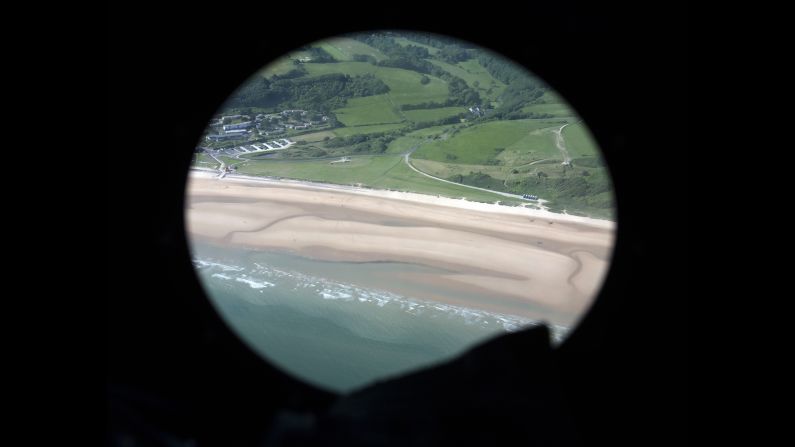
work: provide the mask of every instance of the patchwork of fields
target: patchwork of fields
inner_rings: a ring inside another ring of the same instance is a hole
[[[342,37],[314,43],[338,62],[314,63],[306,61],[311,51],[297,51],[269,65],[260,75],[284,74],[295,68],[294,59],[302,59],[303,80],[329,74],[344,74],[350,76],[373,75],[390,89],[386,94],[348,98],[344,106],[331,110],[341,127],[295,135],[296,146],[265,159],[225,160],[243,174],[280,177],[410,191],[487,202],[504,201],[506,197],[432,179],[414,171],[404,162],[407,153],[414,167],[433,176],[459,183],[517,194],[529,193],[550,200],[556,209],[602,217],[612,217],[612,198],[609,179],[593,137],[569,105],[551,90],[544,91],[539,101],[526,104],[518,110],[531,118],[481,121],[464,106],[402,109],[407,105],[443,103],[450,98],[448,83],[441,78],[405,69],[354,61],[354,55],[366,55],[379,62],[389,58],[386,54],[358,40]],[[431,56],[425,60],[461,79],[482,98],[484,104],[498,105],[507,86],[495,78],[474,58],[453,64],[437,59],[439,49],[396,36],[393,41],[402,46],[413,45],[427,49]],[[211,166],[214,161],[203,155],[198,160],[199,166]],[[565,163],[560,144],[564,144],[572,163]],[[561,141],[556,135],[564,124]],[[445,121],[452,124],[427,126]]]

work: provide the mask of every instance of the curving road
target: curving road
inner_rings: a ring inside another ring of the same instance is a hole
[[[414,167],[410,161],[410,156],[419,146],[415,146],[412,150],[404,155],[404,161],[412,170],[422,175],[433,179],[439,181],[485,192],[497,194],[506,197],[522,200],[526,200],[520,195],[497,191],[454,182],[430,175]]]

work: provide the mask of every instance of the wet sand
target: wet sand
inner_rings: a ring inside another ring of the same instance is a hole
[[[366,190],[358,191],[351,187],[235,178],[217,179],[202,173],[192,173],[187,191],[186,220],[189,234],[204,241],[272,251],[283,251],[326,261],[389,262],[409,262],[443,269],[437,274],[408,274],[395,272],[396,289],[404,282],[432,284],[434,289],[449,291],[429,298],[439,301],[491,311],[506,312],[568,326],[589,306],[605,275],[614,239],[614,224],[610,222],[531,210],[406,193]],[[475,291],[488,298],[476,303],[455,299],[463,291]]]

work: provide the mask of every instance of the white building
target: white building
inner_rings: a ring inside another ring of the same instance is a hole
[[[240,129],[246,129],[252,126],[254,124],[253,123],[249,121],[250,122],[245,122],[234,124],[224,125],[222,130],[226,131]]]

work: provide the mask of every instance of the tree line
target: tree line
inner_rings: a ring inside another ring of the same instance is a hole
[[[599,215],[611,215],[614,205],[610,194],[611,188],[609,179],[603,170],[597,170],[590,174],[587,170],[575,171],[570,174],[564,173],[562,177],[551,177],[542,171],[538,171],[536,176],[514,179],[510,179],[505,182],[482,172],[471,172],[466,175],[459,174],[451,176],[448,180],[458,183],[494,190],[518,194],[531,194],[541,196],[550,201],[549,206],[559,210],[566,208],[570,210],[577,209],[599,210]]]
[[[530,112],[522,112],[521,108],[526,105],[538,102],[548,88],[541,81],[533,77],[522,67],[505,59],[487,52],[471,48],[466,48],[443,37],[421,33],[407,33],[402,35],[410,40],[436,48],[440,50],[434,57],[453,64],[475,57],[491,76],[507,85],[500,98],[500,106],[489,117],[495,119],[515,119],[552,117],[547,115]],[[406,69],[437,77],[447,82],[449,97],[445,102],[428,102],[402,106],[402,110],[409,110],[481,104],[482,100],[478,91],[472,88],[462,79],[453,75],[427,60],[431,56],[426,48],[413,45],[404,46],[399,44],[387,33],[376,33],[368,35],[356,35],[352,37],[377,49],[388,57],[384,60],[377,63],[374,57],[366,55],[353,56],[356,60],[367,61],[375,65]]]
[[[414,45],[403,46],[397,43],[394,38],[382,33],[377,33],[368,35],[355,35],[351,37],[377,49],[388,58],[377,63],[372,56],[360,55],[354,55],[355,60],[366,60],[375,65],[405,69],[440,78],[448,84],[449,99],[440,106],[476,105],[482,102],[479,93],[474,89],[470,88],[464,80],[451,74],[425,59],[432,57],[426,48]],[[469,55],[468,51],[453,45],[448,45],[444,48],[451,47],[446,54],[457,54],[461,51]]]
[[[496,119],[512,119],[552,117],[552,115],[529,112],[521,112],[520,109],[526,105],[538,102],[548,88],[543,82],[533,76],[522,67],[506,59],[487,52],[480,51],[477,57],[479,64],[485,68],[492,77],[507,85],[500,98],[500,105],[492,115]]]
[[[461,42],[451,38],[424,33],[409,32],[401,35],[409,40],[439,49],[435,57],[446,62],[453,64],[471,59],[475,52],[472,48],[463,48]]]
[[[399,136],[405,133],[405,130],[397,130],[390,132],[377,132],[369,134],[363,134],[353,135],[346,137],[337,137],[325,143],[326,148],[333,148],[350,147],[352,153],[369,153],[376,154],[385,152],[389,143]]]
[[[376,95],[389,92],[389,88],[385,83],[371,74],[355,76],[334,73],[305,79],[297,78],[274,77],[270,79],[262,78],[247,83],[232,95],[226,107],[258,107],[265,108],[286,107],[329,112],[333,109],[344,107],[348,98]]]

